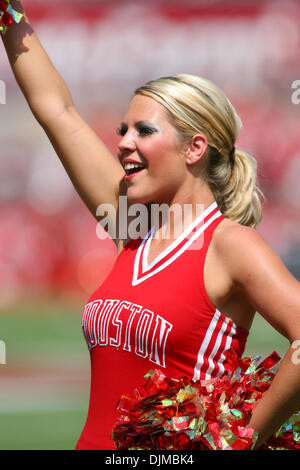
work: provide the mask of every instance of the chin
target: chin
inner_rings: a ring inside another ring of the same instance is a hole
[[[132,190],[130,187],[127,191],[127,195],[128,201],[130,204],[145,204],[145,205],[153,201],[153,196],[152,194],[148,194],[148,195],[143,192],[140,192]]]
[[[139,187],[127,187],[127,196],[129,204],[143,204],[147,205],[151,203],[160,204],[169,203],[171,191],[167,191],[167,187],[159,187],[158,184],[155,189],[151,186],[147,188],[145,184],[143,188],[140,184]]]

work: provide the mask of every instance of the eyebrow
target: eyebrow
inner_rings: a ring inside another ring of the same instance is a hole
[[[150,122],[146,120],[142,120],[135,123],[135,127],[147,126],[148,127],[152,128],[154,130],[158,128],[153,124]],[[125,122],[121,122],[120,126],[123,127],[128,128],[128,126]]]

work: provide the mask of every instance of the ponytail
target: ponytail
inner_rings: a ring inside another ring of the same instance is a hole
[[[211,189],[214,194],[217,204],[224,216],[243,225],[256,228],[262,219],[262,208],[263,194],[257,185],[257,163],[254,158],[242,150],[236,149],[230,158],[225,158],[217,152],[214,148],[210,148],[210,154],[208,159],[207,180]]]

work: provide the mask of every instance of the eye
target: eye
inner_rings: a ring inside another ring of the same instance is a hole
[[[150,127],[146,126],[139,126],[138,129],[138,131],[141,136],[145,136],[153,134],[157,131],[156,130]]]
[[[140,136],[147,136],[155,133],[156,131],[157,130],[149,126],[142,125],[138,125],[136,128],[137,131]],[[127,132],[128,131],[128,127],[125,125],[121,125],[116,131],[117,134],[123,137]]]
[[[116,133],[121,136],[124,136],[126,133],[128,129],[128,127],[126,126],[122,126],[124,125],[120,126],[121,127],[117,128]]]

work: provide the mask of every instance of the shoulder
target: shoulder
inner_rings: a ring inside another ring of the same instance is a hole
[[[285,268],[279,257],[263,238],[256,230],[250,227],[244,226],[225,218],[219,225],[215,231],[213,237],[214,248],[220,259],[225,265],[230,274],[233,279],[241,281],[248,278],[251,273],[258,272],[263,266],[264,270],[279,270]]]
[[[223,251],[227,252],[228,249],[242,249],[249,245],[249,244],[253,247],[259,245],[267,245],[263,239],[254,228],[242,225],[225,217],[217,227],[215,231],[213,236],[216,246],[221,252]]]

